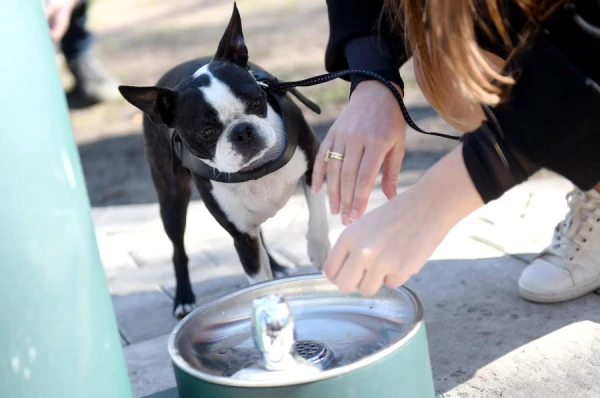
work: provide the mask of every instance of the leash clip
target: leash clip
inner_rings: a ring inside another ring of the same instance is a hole
[[[266,72],[251,70],[251,72],[257,83],[267,91],[283,94],[290,93],[309,109],[317,114],[321,113],[320,107],[301,93],[294,87],[289,86],[285,86],[285,83],[282,83],[275,77]]]
[[[251,72],[258,84],[266,89],[269,89],[272,83],[276,83],[277,81],[278,80],[266,72],[262,71],[251,70]]]

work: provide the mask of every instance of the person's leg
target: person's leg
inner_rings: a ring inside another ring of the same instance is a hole
[[[564,220],[557,225],[552,242],[545,250],[541,252],[523,272],[519,280],[519,290],[522,297],[528,300],[538,302],[560,302],[581,296],[600,288],[600,183],[595,188],[586,192],[576,189],[569,193],[567,199],[569,203],[569,210]],[[451,105],[451,115],[445,121],[458,131],[467,132],[475,130],[485,118],[480,106],[469,101],[456,92],[443,101]],[[413,60],[415,68],[415,78],[423,91],[422,76],[418,60]],[[504,61],[492,53],[484,51],[485,56],[500,67]],[[451,82],[452,76],[448,71],[441,70],[443,76]],[[422,91],[428,100],[430,93]]]
[[[93,52],[93,35],[86,27],[87,19],[88,1],[81,1],[75,8],[71,16],[70,25],[61,42],[61,48],[69,69],[75,78],[75,86],[70,96],[71,100],[88,103],[95,103],[118,98],[118,83],[102,66]]]
[[[71,15],[69,26],[61,41],[61,49],[66,59],[74,59],[91,50],[91,48],[93,41],[93,34],[86,29],[88,4],[87,1],[80,1],[74,9]]]

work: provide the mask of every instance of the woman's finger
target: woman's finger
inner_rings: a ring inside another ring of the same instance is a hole
[[[367,297],[375,295],[379,290],[383,283],[385,275],[383,273],[380,268],[374,265],[366,271],[365,275],[362,280],[359,286],[359,290],[360,294]]]
[[[404,153],[404,148],[398,147],[394,147],[387,155],[383,163],[382,178],[382,191],[389,200],[397,195],[397,186]]]
[[[342,264],[338,274],[334,281],[339,290],[343,292],[351,292],[357,289],[361,282],[365,273],[366,268],[368,268],[356,255],[349,255]]]
[[[358,173],[357,174],[350,216],[350,222],[352,222],[359,218],[365,211],[367,206],[370,193],[372,190],[375,180],[380,169],[385,155],[384,148],[380,146],[367,146],[362,157]]]
[[[364,149],[364,148],[359,142],[354,142],[350,145],[346,145],[346,151],[344,159],[342,163],[340,182],[341,204],[342,221],[344,225],[349,225],[356,180]]]
[[[390,274],[385,277],[383,282],[385,286],[389,287],[390,288],[396,288],[401,286],[405,283],[407,282],[410,277],[404,274]]]
[[[343,160],[335,159],[328,159],[327,164],[327,190],[330,206],[331,214],[338,214],[340,210],[340,178]],[[344,155],[345,147],[344,141],[336,140],[331,151],[337,154]]]
[[[323,271],[328,278],[333,282],[335,281],[345,261],[349,254],[349,249],[350,245],[346,236],[342,234],[337,241],[330,251],[325,262],[323,267]]]
[[[320,191],[325,177],[326,169],[326,165],[325,158],[327,151],[331,150],[334,134],[329,133],[325,138],[319,147],[313,166],[313,170],[311,180],[311,185],[312,189],[315,193]]]

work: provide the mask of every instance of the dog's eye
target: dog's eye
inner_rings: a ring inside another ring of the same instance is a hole
[[[251,106],[253,107],[251,108],[256,108],[260,106],[262,102],[262,96],[258,96],[253,100]]]
[[[214,132],[213,128],[209,127],[205,127],[201,132],[201,135],[204,137],[210,137],[213,133]]]

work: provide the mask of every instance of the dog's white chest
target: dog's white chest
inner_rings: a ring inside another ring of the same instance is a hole
[[[231,184],[211,181],[213,189],[212,193],[215,199],[228,218],[237,228],[241,232],[249,232],[254,230],[268,219],[272,217],[286,204],[296,188],[299,180],[307,170],[307,161],[303,152],[298,148],[288,163],[280,169],[258,180]]]

